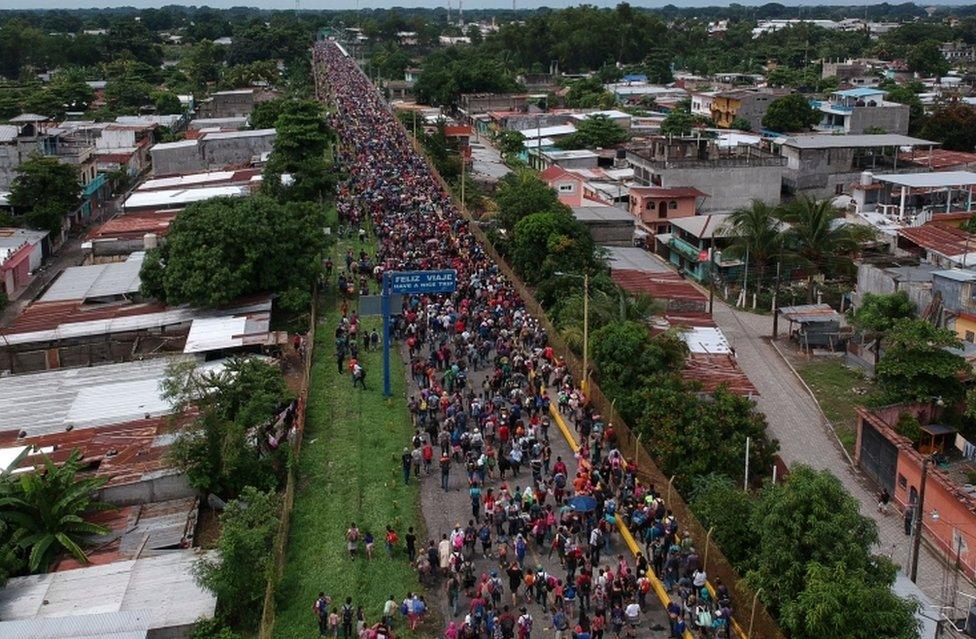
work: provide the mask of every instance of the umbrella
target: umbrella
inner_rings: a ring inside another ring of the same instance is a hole
[[[594,497],[586,495],[579,496],[576,496],[570,499],[569,502],[572,508],[578,512],[584,513],[592,511],[596,508],[597,501]]]

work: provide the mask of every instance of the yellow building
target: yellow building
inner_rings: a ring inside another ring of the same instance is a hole
[[[976,342],[976,315],[964,312],[960,312],[955,319],[955,329],[957,336],[960,340],[966,341],[972,343]]]

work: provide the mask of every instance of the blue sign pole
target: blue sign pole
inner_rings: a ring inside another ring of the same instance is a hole
[[[391,272],[384,272],[382,286],[382,297],[381,302],[383,329],[383,359],[384,395],[388,397],[392,396],[390,366],[390,347],[391,343],[390,326],[390,302]]]

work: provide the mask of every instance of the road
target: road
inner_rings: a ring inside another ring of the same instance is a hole
[[[769,342],[772,331],[772,317],[739,311],[716,299],[713,318],[734,347],[738,363],[759,391],[758,407],[766,415],[770,434],[779,440],[782,458],[788,465],[803,463],[815,468],[831,471],[860,503],[862,514],[877,521],[880,538],[877,552],[890,557],[898,565],[906,565],[909,554],[909,538],[904,534],[902,518],[893,511],[888,516],[877,513],[875,488],[852,466],[829,427],[822,419],[819,407],[789,366]],[[923,544],[919,562],[918,586],[937,603],[943,601],[944,562],[937,554]],[[970,583],[961,578],[960,587],[969,594],[976,592]]]

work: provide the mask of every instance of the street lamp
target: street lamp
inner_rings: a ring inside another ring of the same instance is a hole
[[[581,389],[585,395],[588,391],[588,309],[589,285],[588,287],[589,276],[585,273],[581,275],[579,274],[556,271],[554,275],[562,277],[567,277],[583,279],[584,285],[584,308],[583,329],[584,333],[583,358],[583,377],[581,381]]]

